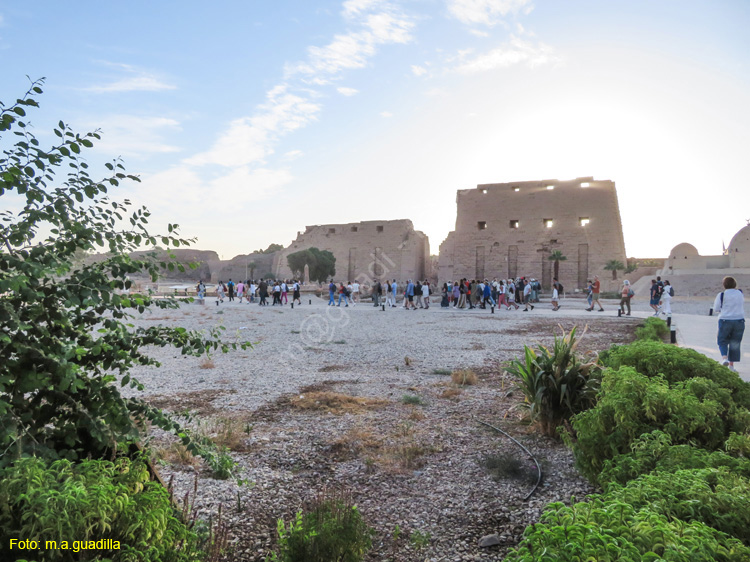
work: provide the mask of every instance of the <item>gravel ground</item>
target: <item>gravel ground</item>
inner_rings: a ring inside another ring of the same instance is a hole
[[[368,560],[431,561],[500,560],[547,503],[581,497],[595,490],[576,472],[570,452],[561,444],[539,436],[524,422],[520,396],[503,376],[502,362],[521,356],[524,344],[551,343],[557,327],[590,324],[581,348],[600,351],[615,342],[629,341],[639,318],[616,318],[614,301],[605,303],[605,313],[585,312],[583,300],[565,299],[560,312],[551,312],[549,303],[540,303],[533,311],[445,310],[433,306],[428,310],[381,309],[365,303],[346,308],[328,307],[316,297],[305,297],[303,306],[265,307],[235,303],[183,304],[178,310],[147,312],[134,322],[138,325],[178,325],[199,330],[224,325],[226,340],[255,342],[254,349],[214,355],[209,362],[163,349],[152,350],[163,366],[132,372],[146,387],[144,395],[151,402],[175,413],[189,411],[201,420],[201,428],[231,427],[232,457],[239,463],[241,477],[254,483],[254,487],[213,479],[204,465],[179,464],[174,458],[161,469],[165,479],[172,479],[177,498],[191,491],[198,477],[196,505],[201,517],[216,516],[219,505],[230,527],[231,553],[226,560],[263,560],[275,543],[275,521],[280,517],[287,519],[323,489],[344,489],[349,493],[376,534]],[[533,463],[506,437],[478,423],[482,419],[512,434],[538,457],[545,475],[539,488],[528,501],[523,501],[537,479]],[[450,371],[471,368],[478,376],[478,384],[457,387],[451,383]],[[518,474],[494,478],[483,464],[491,456],[505,467],[518,465]],[[479,538],[496,533],[500,544],[487,548],[478,547]],[[155,447],[166,448],[166,437],[155,432]],[[342,395],[358,399],[341,405]],[[404,404],[404,395],[413,396],[414,404]],[[704,303],[689,303],[698,310]]]

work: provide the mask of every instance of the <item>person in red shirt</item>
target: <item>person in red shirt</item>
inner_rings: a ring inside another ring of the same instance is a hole
[[[585,310],[592,311],[596,304],[599,308],[599,312],[604,310],[599,301],[600,285],[600,281],[598,276],[594,276],[594,282],[592,285],[592,303],[590,307]]]

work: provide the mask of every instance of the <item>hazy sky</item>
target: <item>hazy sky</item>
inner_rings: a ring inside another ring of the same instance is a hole
[[[80,131],[100,128],[105,138],[87,157],[92,165],[121,154],[128,171],[144,180],[115,192],[152,209],[154,226],[178,222],[184,235],[198,237],[197,249],[216,249],[224,259],[276,242],[288,245],[306,225],[408,217],[429,236],[433,255],[456,221],[455,191],[489,183],[591,176],[616,181],[628,257],[664,257],[677,242],[691,242],[704,254],[716,254],[750,218],[750,66],[750,3],[746,0],[407,0],[287,1],[283,0],[78,2],[0,1],[0,99],[9,103],[28,88],[26,76],[47,78],[41,109],[33,114],[36,135],[51,142],[51,126],[61,118]]]

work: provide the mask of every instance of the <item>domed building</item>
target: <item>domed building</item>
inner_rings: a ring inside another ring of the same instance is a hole
[[[750,224],[737,231],[726,250],[721,255],[701,256],[694,245],[687,243],[680,243],[671,250],[662,270],[656,272],[667,279],[671,279],[671,284],[681,288],[682,295],[710,295],[715,293],[721,285],[723,277],[729,275],[734,276],[740,286],[747,287],[750,283]]]
[[[730,259],[730,267],[737,268],[750,268],[750,225],[742,228],[731,240],[726,252]]]

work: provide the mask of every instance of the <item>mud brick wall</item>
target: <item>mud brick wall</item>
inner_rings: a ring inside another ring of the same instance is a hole
[[[292,273],[288,266],[287,256],[292,253],[312,247],[332,252],[336,259],[336,269],[335,280],[344,282],[357,280],[363,283],[375,278],[395,278],[401,281],[408,279],[423,279],[430,274],[429,243],[427,236],[415,230],[410,220],[393,220],[389,221],[371,221],[343,224],[333,224],[308,226],[304,232],[300,233],[290,246],[277,253],[274,260],[274,272],[278,278],[292,278]]]
[[[476,189],[458,190],[456,227],[440,246],[439,269],[440,282],[462,278],[502,278],[526,276],[541,280],[544,287],[550,287],[555,263],[547,259],[551,251],[560,250],[568,259],[559,263],[559,277],[567,292],[584,287],[588,278],[599,275],[604,290],[615,290],[623,273],[618,271],[618,282],[611,282],[612,273],[603,269],[607,262],[614,259],[627,263],[617,196],[614,182],[583,177],[570,181],[548,180],[478,185]]]

